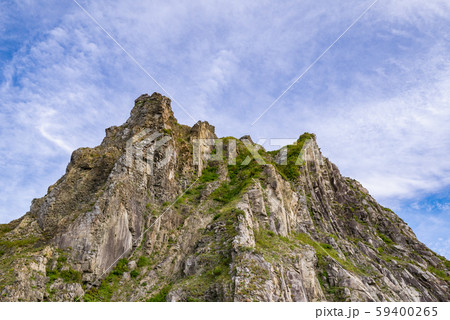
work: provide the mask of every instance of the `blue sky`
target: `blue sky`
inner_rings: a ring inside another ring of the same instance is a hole
[[[342,174],[359,180],[381,204],[390,207],[409,223],[420,239],[440,254],[450,257],[450,83],[450,3],[446,0],[379,0],[369,12],[337,42],[309,72],[252,127],[251,123],[374,1],[361,0],[249,1],[101,1],[78,1],[196,120],[206,120],[215,125],[219,136],[251,134],[254,140],[261,138],[295,138],[304,131],[316,132],[322,152],[340,167]],[[0,7],[0,222],[6,222],[25,214],[33,198],[43,196],[49,186],[63,175],[72,150],[79,147],[99,145],[108,126],[122,124],[127,118],[135,100],[141,93],[163,92],[72,0],[56,1],[2,0]],[[174,102],[173,109],[180,122],[191,125],[195,121]]]

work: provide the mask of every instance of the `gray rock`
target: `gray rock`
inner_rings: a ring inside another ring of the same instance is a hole
[[[250,154],[242,141],[232,138],[223,139],[225,161],[213,160],[210,153],[219,151],[209,142],[217,138],[213,125],[200,121],[191,128],[177,123],[170,106],[170,99],[156,93],[140,96],[136,101],[130,117],[124,125],[107,129],[105,138],[99,147],[78,149],[73,154],[64,176],[49,189],[45,197],[33,200],[30,210],[25,216],[1,227],[0,286],[0,301],[67,301],[93,299],[119,301],[165,300],[170,301],[450,301],[449,280],[449,262],[435,254],[419,241],[407,224],[390,210],[379,205],[357,181],[342,176],[336,166],[323,156],[313,134],[302,135],[295,146],[298,165],[285,167],[283,155],[259,151],[267,164],[261,165],[253,161],[245,166],[235,165],[227,156],[243,158]],[[108,284],[117,289],[110,295],[98,294],[96,289],[108,275]],[[155,148],[155,139],[167,139],[160,147]],[[206,142],[195,145],[199,139],[210,139]],[[201,152],[195,156],[194,148]]]

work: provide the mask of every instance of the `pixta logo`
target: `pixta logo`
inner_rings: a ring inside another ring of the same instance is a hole
[[[282,165],[288,165],[288,147],[285,145],[291,145],[295,146],[297,143],[297,139],[281,139],[277,138],[269,139],[263,138],[265,139],[259,139],[256,145],[247,139],[241,139],[242,142],[249,154],[244,160],[239,163],[236,162],[237,154],[237,140],[233,139],[193,139],[193,155],[194,165],[198,165],[203,161],[218,161],[220,162],[227,161],[229,165],[239,165],[246,166],[254,159],[259,165],[265,165],[266,162],[260,152],[263,145],[268,145],[270,149],[279,149],[276,159],[277,164]],[[300,166],[307,160],[305,151],[308,144],[305,143],[295,157],[295,165]]]
[[[193,164],[199,166],[208,161],[227,162],[228,165],[237,165],[246,166],[254,159],[258,165],[265,165],[266,161],[262,155],[261,150],[263,145],[268,145],[269,149],[279,149],[274,161],[279,165],[295,164],[300,167],[308,157],[306,150],[308,144],[304,143],[301,149],[297,151],[297,154],[288,153],[288,148],[286,145],[296,146],[298,140],[294,139],[281,139],[277,138],[267,139],[259,139],[256,144],[247,139],[238,140],[229,138],[225,139],[192,139],[193,157]],[[148,175],[153,175],[155,168],[159,169],[170,163],[171,159],[175,159],[176,155],[173,145],[169,142],[173,137],[159,132],[153,132],[149,129],[145,129],[135,135],[126,142],[126,166],[130,168],[134,165],[137,170]],[[238,147],[237,147],[238,143],[242,143],[247,152],[247,156],[237,164]]]

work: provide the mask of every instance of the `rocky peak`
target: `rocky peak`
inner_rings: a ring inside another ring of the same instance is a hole
[[[212,151],[214,147],[213,139],[217,139],[215,132],[215,127],[211,125],[206,121],[198,121],[190,130],[190,135],[189,139],[192,146],[193,144],[194,162],[198,177],[202,172],[205,167],[209,157],[208,156]]]
[[[314,162],[319,166],[323,165],[324,161],[324,158],[320,149],[320,148],[317,143],[316,136],[315,134],[308,133],[304,133],[304,134],[300,136],[296,143],[303,146],[302,147],[303,151],[302,152],[302,157],[304,161],[312,161]]]
[[[171,101],[169,98],[165,97],[160,94],[155,92],[150,97],[148,94],[144,94],[135,100],[135,105],[131,112],[130,118],[127,120],[126,124],[133,128],[141,127],[157,129],[170,129],[176,122],[171,106]]]
[[[314,134],[304,133],[295,143],[280,150],[268,152],[261,148],[258,153],[264,161],[258,162],[251,150],[250,137],[245,136],[240,140],[230,137],[217,141],[214,126],[200,121],[191,128],[177,123],[170,106],[170,99],[156,93],[139,96],[125,125],[108,128],[103,142],[99,147],[78,149],[73,154],[65,175],[52,186],[45,197],[33,201],[30,212],[20,219],[0,227],[0,301],[160,301],[449,301],[450,263],[419,242],[410,228],[393,212],[377,203],[357,181],[342,176],[337,167],[321,154]],[[216,147],[222,144],[227,149],[223,156],[233,155],[236,163],[209,158],[213,151],[221,157]],[[195,163],[197,153],[202,154]]]
[[[192,138],[201,139],[216,139],[217,137],[215,133],[215,128],[212,124],[211,126],[207,121],[198,121],[191,129],[191,134]]]
[[[253,145],[255,144],[252,139],[250,135],[245,135],[243,136],[238,140],[243,141],[247,141],[251,144]]]

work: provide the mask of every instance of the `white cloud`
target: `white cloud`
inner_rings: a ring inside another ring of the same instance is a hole
[[[429,0],[425,1],[419,0],[398,0],[394,1],[379,1],[379,10],[383,10],[387,18],[396,20],[400,20],[404,22],[413,23],[429,21],[438,17],[447,19],[450,8],[450,3],[446,0]]]
[[[255,132],[265,137],[278,135],[293,136],[304,131],[311,131],[317,133],[320,145],[327,156],[338,165],[344,174],[358,179],[380,200],[391,198],[411,198],[437,191],[450,184],[450,128],[448,124],[450,120],[450,64],[447,59],[449,49],[438,42],[417,57],[403,60],[390,59],[376,64],[375,68],[384,68],[386,71],[366,74],[356,74],[356,80],[346,81],[345,86],[335,84],[338,80],[333,79],[340,71],[330,72],[330,62],[324,72],[319,66],[309,80],[294,88],[261,122]],[[329,86],[326,90],[317,92],[310,85],[319,79],[319,85]],[[272,126],[275,121],[282,122],[283,126]],[[338,59],[330,60],[334,63],[339,63]],[[325,98],[318,99],[319,94]]]
[[[422,65],[423,69],[411,71],[423,74],[434,74],[417,83],[410,89],[399,92],[398,96],[385,99],[378,97],[375,103],[368,103],[352,101],[356,107],[343,110],[338,117],[334,119],[336,125],[341,124],[331,129],[323,127],[325,138],[331,139],[330,133],[344,143],[339,143],[339,147],[332,152],[337,155],[340,150],[340,159],[345,158],[343,165],[345,170],[359,177],[377,195],[381,197],[413,197],[419,192],[431,192],[450,184],[450,164],[447,160],[450,154],[450,128],[447,124],[450,120],[450,64],[443,65],[439,59],[435,60],[431,56],[429,61]],[[343,127],[343,123],[349,124]]]

